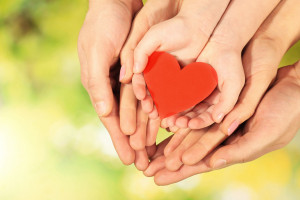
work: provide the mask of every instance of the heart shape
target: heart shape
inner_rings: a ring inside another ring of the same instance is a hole
[[[185,110],[197,104],[202,101],[211,94],[216,87],[218,82],[217,74],[213,67],[206,63],[196,62],[189,64],[182,69],[175,57],[165,52],[154,52],[149,58],[147,66],[144,72],[144,77],[149,91],[157,108],[159,115],[162,119]]]

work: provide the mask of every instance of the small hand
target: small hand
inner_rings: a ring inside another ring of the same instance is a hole
[[[134,70],[135,73],[132,79],[134,91],[138,99],[142,101],[142,106],[145,112],[151,113],[149,117],[153,118],[157,117],[157,112],[153,103],[152,99],[146,90],[144,78],[141,73],[146,66],[148,57],[155,51],[170,51],[170,53],[177,57],[182,65],[195,61],[201,50],[205,45],[211,33],[221,17],[229,2],[222,0],[195,0],[173,1],[159,1],[149,0],[135,19],[133,28],[124,48],[122,51],[122,62],[123,66],[122,70],[124,74],[122,82],[128,82],[131,78]]]

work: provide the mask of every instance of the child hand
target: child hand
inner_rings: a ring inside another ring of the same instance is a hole
[[[171,53],[177,57],[182,65],[195,61],[199,53],[206,43],[211,33],[221,17],[229,2],[229,1],[214,0],[213,2],[208,0],[198,0],[172,1],[167,1],[161,2],[157,5],[159,1],[149,0],[139,14],[135,18],[131,32],[127,41],[121,53],[121,59],[122,65],[121,74],[124,74],[121,79],[122,82],[127,82],[131,80],[133,68],[133,56],[135,59],[135,65],[138,69],[136,74],[132,78],[133,87],[136,97],[142,101],[142,106],[145,112],[150,113],[149,117],[153,118],[157,117],[157,112],[153,104],[152,98],[147,93],[143,76],[141,73],[147,64],[147,60],[149,55],[156,50],[172,51]],[[157,48],[161,41],[163,45],[160,49]],[[177,13],[178,15],[174,17]]]
[[[260,1],[257,0],[253,1],[232,1],[229,6],[224,15],[215,29],[206,45],[197,60],[199,62],[205,62],[211,64],[215,69],[218,75],[218,87],[209,98],[189,110],[170,117],[164,120],[163,124],[167,124],[167,126],[173,126],[175,125],[181,128],[199,129],[210,125],[215,122],[220,123],[223,119],[234,107],[238,99],[240,93],[244,85],[245,79],[241,57],[242,51],[245,46],[258,29],[261,24],[278,3],[278,1],[264,1],[264,4],[260,5]],[[251,76],[252,70],[246,71],[247,78]],[[231,130],[224,130],[225,134],[230,134]],[[271,76],[275,76],[274,71],[271,72]],[[264,94],[266,88],[261,88]],[[234,24],[234,26],[230,26],[230,24]]]

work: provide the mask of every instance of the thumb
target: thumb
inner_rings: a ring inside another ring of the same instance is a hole
[[[89,94],[94,107],[98,115],[99,116],[103,117],[107,116],[111,113],[113,105],[113,95],[110,77],[109,75],[110,71],[111,60],[109,60],[110,57],[107,52],[100,52],[96,50],[92,50],[88,55],[87,58],[88,70],[87,77],[81,78],[86,80],[84,80],[86,89]]]
[[[263,155],[263,147],[264,145],[254,139],[257,137],[251,137],[251,138],[246,135],[244,135],[239,138],[235,143],[229,144],[219,148],[212,154],[208,162],[209,162],[208,165],[214,169],[217,169],[226,167],[234,164],[248,162],[253,160]],[[245,134],[252,134],[249,132]]]

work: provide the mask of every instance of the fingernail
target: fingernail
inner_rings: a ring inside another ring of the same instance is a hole
[[[106,106],[104,101],[102,101],[95,104],[96,111],[99,116],[103,116],[106,112]]]
[[[227,162],[227,161],[223,159],[220,159],[216,161],[213,166],[214,169],[221,168],[225,166]]]
[[[134,66],[134,70],[133,68],[134,73],[139,73],[139,68],[140,68],[138,63],[135,63]]]
[[[219,113],[217,116],[217,123],[219,123],[223,120],[224,116],[224,113]]]
[[[119,81],[123,81],[121,80],[123,79],[125,75],[126,69],[123,65],[120,70]]]
[[[228,131],[228,136],[229,136],[238,128],[239,124],[240,124],[238,120],[236,120],[229,126]]]

